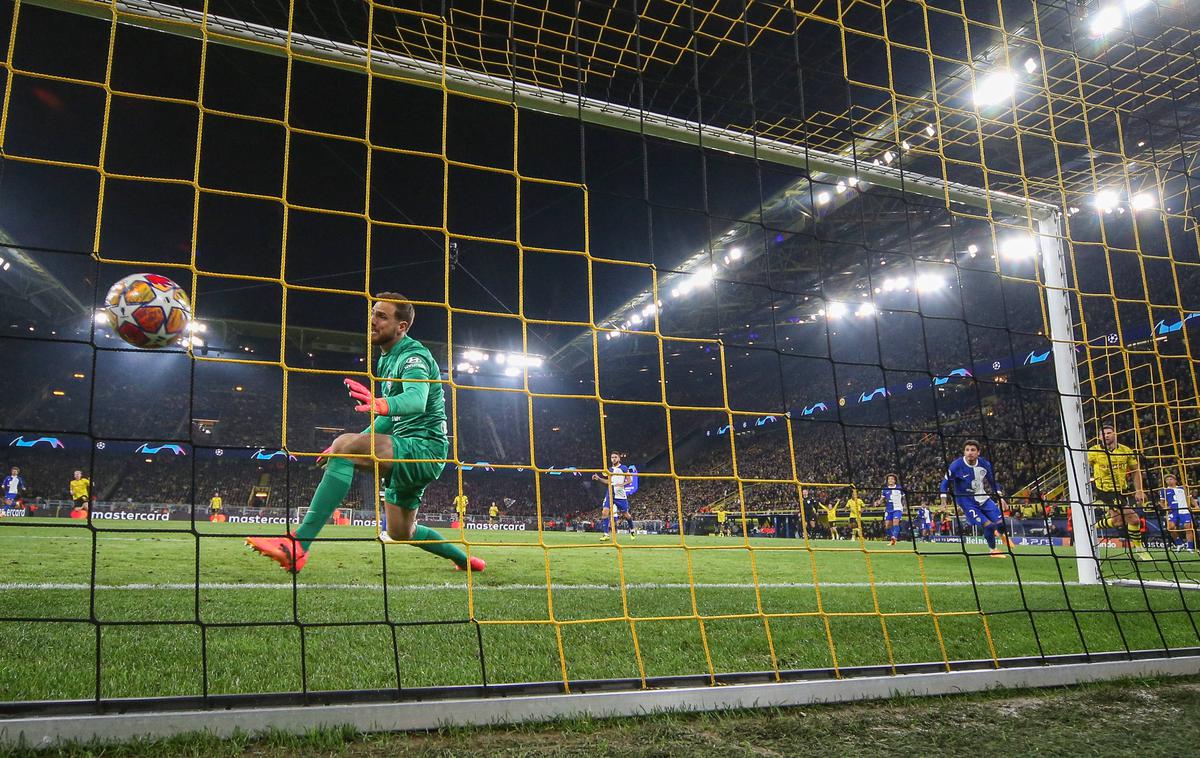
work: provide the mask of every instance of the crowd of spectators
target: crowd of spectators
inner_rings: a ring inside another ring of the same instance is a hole
[[[459,389],[446,395],[456,456],[464,467],[451,466],[425,491],[424,510],[448,513],[461,486],[478,514],[494,503],[508,517],[547,515],[584,519],[597,517],[606,489],[583,470],[603,467],[604,450],[615,450],[642,472],[634,510],[639,519],[670,521],[721,506],[751,512],[789,512],[817,522],[811,508],[846,499],[855,490],[870,506],[888,472],[897,473],[912,505],[938,506],[938,487],[946,464],[960,454],[963,439],[979,438],[1008,492],[1016,492],[1062,462],[1057,394],[1009,390],[998,383],[984,399],[973,384],[963,383],[940,392],[932,408],[888,411],[885,406],[839,417],[782,419],[760,426],[727,428],[724,413],[672,413],[669,438],[665,411],[654,406],[599,404],[592,398],[532,398],[520,393]],[[65,448],[7,448],[2,465],[21,465],[32,498],[65,499],[72,470],[89,472],[97,498],[108,501],[206,505],[215,492],[228,504],[277,509],[307,505],[322,475],[311,457],[257,459],[246,451],[274,451],[286,444],[292,450],[319,452],[340,432],[361,430],[364,420],[348,403],[329,402],[342,396],[335,377],[308,375],[290,378],[286,415],[281,404],[262,401],[279,393],[280,370],[241,372],[234,378],[203,374],[174,376],[188,365],[183,362],[150,378],[180,382],[150,405],[132,381],[110,368],[90,399],[96,412],[62,411],[44,403],[24,403],[14,410],[18,428],[45,427],[64,434]],[[92,449],[96,439],[180,441],[191,453],[182,455],[120,453]],[[374,484],[363,476],[346,505],[370,503]],[[1151,408],[1134,421],[1149,429],[1163,427]],[[533,472],[532,460],[541,468],[556,467],[556,472]],[[808,510],[801,489],[812,492]],[[218,458],[216,450],[238,451]]]

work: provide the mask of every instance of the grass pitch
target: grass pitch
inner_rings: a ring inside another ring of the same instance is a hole
[[[444,531],[489,561],[484,574],[456,573],[448,562],[408,545],[380,545],[369,528],[328,527],[295,582],[273,563],[245,549],[242,536],[265,533],[262,526],[199,524],[198,534],[171,532],[187,523],[87,527],[55,520],[0,523],[0,632],[11,655],[0,656],[0,699],[11,700],[135,697],[381,688],[657,676],[855,666],[1200,645],[1200,592],[1076,586],[1072,550],[1018,546],[1009,560],[989,559],[982,545],[866,543],[739,538],[622,536],[617,547],[599,542],[596,534]],[[1137,567],[1149,579],[1172,573],[1164,553]]]
[[[977,756],[984,752],[1000,755],[1107,755],[1127,750],[1140,756],[1178,756],[1200,742],[1200,720],[1187,717],[1200,711],[1200,678],[1134,679],[1051,690],[1000,691],[923,699],[897,698],[872,702],[727,712],[658,715],[607,720],[573,719],[540,724],[486,728],[444,729],[429,733],[361,734],[342,729],[322,729],[306,735],[275,733],[259,737],[239,736],[226,740],[195,733],[161,741],[137,741],[121,745],[74,745],[46,750],[0,748],[0,756],[60,756],[64,758],[164,758],[168,756],[224,758],[328,756],[368,758],[399,755],[441,757],[486,755],[490,758],[632,756],[693,758],[698,755],[743,756],[879,756],[886,758],[909,755]]]

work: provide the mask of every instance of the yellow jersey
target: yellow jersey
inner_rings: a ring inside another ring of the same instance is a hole
[[[725,523],[727,518],[727,511],[719,509],[715,511],[716,517],[718,523]]]
[[[849,514],[852,519],[860,519],[865,502],[855,496],[847,500],[846,504],[849,510]]]
[[[89,495],[90,487],[90,480],[85,477],[80,479],[72,479],[70,482],[70,492],[72,500],[86,499]]]
[[[1097,489],[1113,492],[1126,492],[1126,479],[1130,472],[1138,470],[1137,454],[1133,449],[1123,444],[1118,444],[1111,451],[1099,444],[1088,449],[1088,463],[1092,468],[1094,485]]]
[[[463,515],[466,513],[468,504],[468,498],[464,495],[459,495],[454,498],[454,504],[455,510],[459,515]]]
[[[498,516],[499,510],[497,506],[493,504],[489,508],[488,515],[493,518]]]
[[[223,502],[222,498],[218,496],[213,496],[210,501],[210,510],[214,511],[218,511],[222,508]]]
[[[831,522],[837,518],[838,504],[834,502],[827,505],[823,506],[823,510],[825,511],[827,518]]]

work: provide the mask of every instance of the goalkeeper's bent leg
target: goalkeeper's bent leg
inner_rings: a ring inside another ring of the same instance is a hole
[[[445,537],[433,529],[416,523],[417,513],[416,507],[407,508],[388,501],[385,508],[389,511],[389,536],[396,541],[414,541],[413,546],[452,561],[460,568],[465,569],[469,558],[458,544],[446,542]],[[419,506],[419,499],[414,496],[410,502]]]
[[[468,559],[466,554],[458,544],[447,542],[423,542],[414,546],[438,556],[451,560],[461,568],[466,568]],[[414,528],[412,539],[418,541],[432,541],[445,539],[440,533],[433,529],[422,525],[418,525]]]
[[[354,466],[351,460],[343,458],[331,458],[327,463],[325,472],[315,492],[309,509],[303,521],[297,528],[294,533],[303,548],[308,551],[310,545],[324,526],[336,507],[343,501],[349,492],[353,480]]]

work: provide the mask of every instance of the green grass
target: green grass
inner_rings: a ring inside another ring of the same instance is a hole
[[[404,687],[483,683],[474,617],[480,623],[488,683],[558,680],[568,680],[830,667],[872,665],[997,657],[1198,645],[1200,593],[1061,585],[1058,574],[1074,579],[1074,555],[1064,549],[1018,548],[1013,560],[988,559],[980,546],[935,544],[887,546],[869,542],[869,554],[851,543],[765,539],[746,542],[733,538],[623,537],[619,550],[588,535],[531,532],[467,533],[473,551],[488,560],[488,571],[471,577],[452,571],[450,563],[407,545],[384,546],[369,540],[317,544],[294,592],[288,574],[245,548],[238,537],[267,527],[203,524],[198,554],[193,535],[163,533],[164,525],[99,525],[96,534],[94,617],[100,624],[101,697],[195,695],[210,694]],[[97,629],[91,622],[92,535],[87,529],[46,520],[47,527],[0,523],[0,635],[7,649],[30,654],[0,656],[0,700],[94,698]],[[323,536],[370,538],[370,528],[329,527]]]
[[[45,751],[0,748],[1,756],[60,756],[67,758],[102,755],[108,758],[286,756],[485,756],[503,758],[522,756],[744,756],[841,755],[893,757],[907,755],[1054,755],[1135,753],[1139,756],[1178,756],[1200,742],[1200,677],[1174,679],[1135,679],[1052,690],[1003,691],[922,699],[900,698],[874,702],[749,711],[662,715],[599,721],[579,719],[507,727],[450,729],[414,734],[359,734],[349,730],[326,729],[299,736],[278,733],[256,738],[240,736],[226,741],[196,733],[162,741],[143,741],[115,746],[74,745]]]

